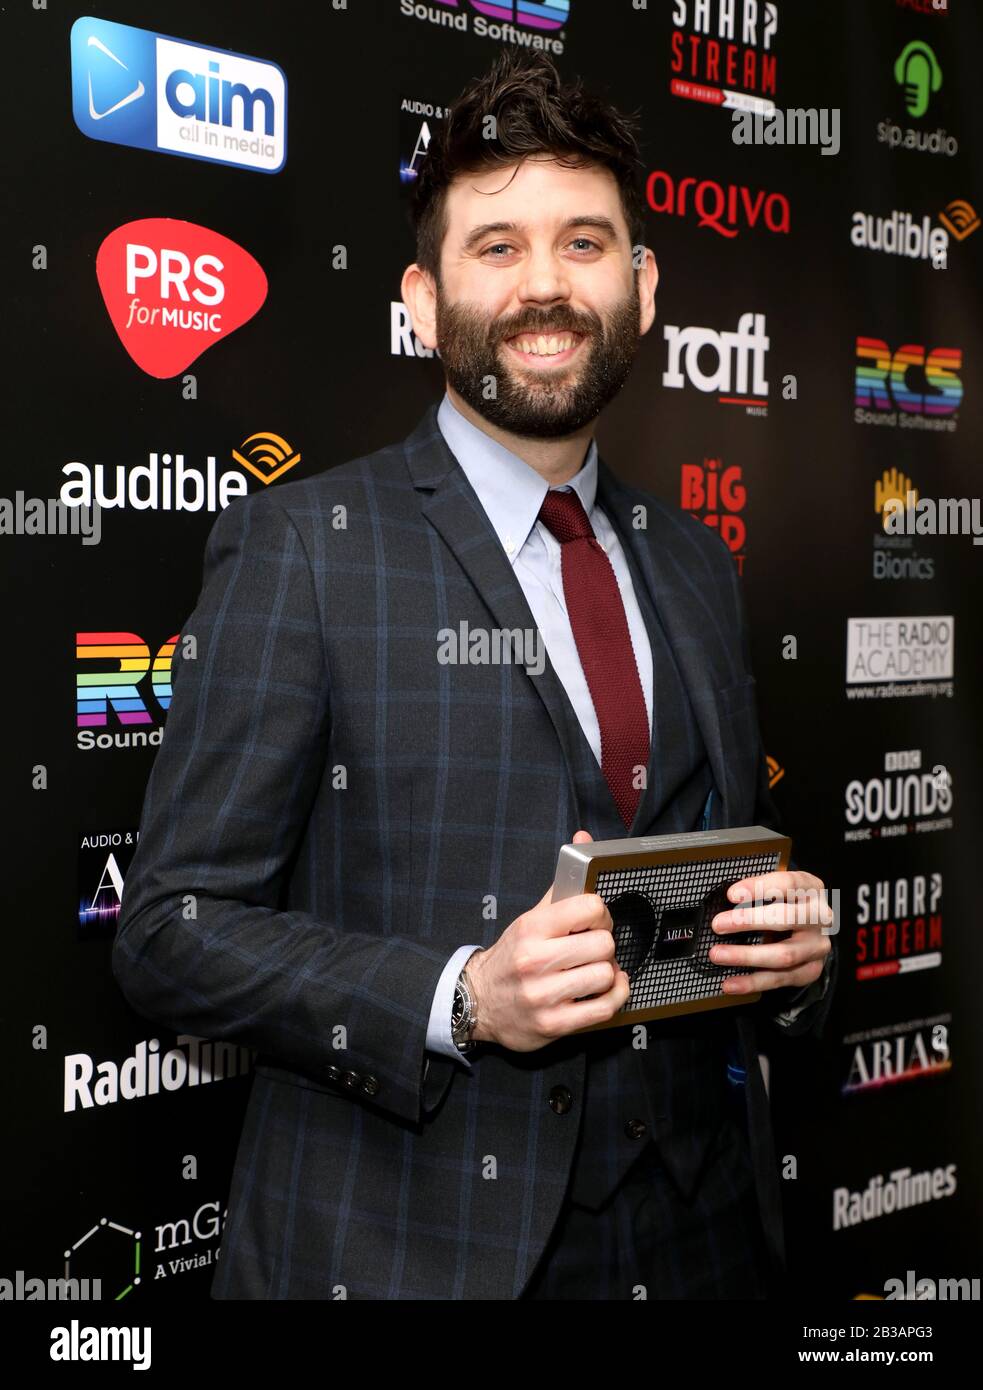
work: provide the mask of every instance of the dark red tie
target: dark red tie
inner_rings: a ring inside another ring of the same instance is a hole
[[[599,723],[601,739],[601,768],[626,827],[631,827],[642,790],[633,784],[637,767],[648,768],[650,741],[648,715],[622,598],[610,561],[597,539],[576,491],[548,491],[538,517],[561,544],[561,570],[567,610],[581,663]]]

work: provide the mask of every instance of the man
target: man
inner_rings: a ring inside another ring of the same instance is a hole
[[[596,416],[621,387],[654,313],[655,257],[643,249],[635,135],[625,117],[561,80],[549,60],[506,54],[462,96],[430,146],[416,201],[418,256],[401,283],[417,336],[440,352],[448,390],[401,445],[231,505],[216,521],[206,549],[204,587],[185,631],[198,639],[196,660],[175,659],[173,703],[147,793],[113,958],[115,975],[135,1009],[178,1031],[248,1044],[258,1052],[213,1291],[214,1298],[492,1299],[598,1297],[767,1297],[782,1266],[781,1206],[756,1030],[818,1028],[830,998],[831,939],[783,895],[822,883],[803,871],[765,876],[779,902],[714,920],[737,931],[765,922],[778,941],[714,947],[718,959],[756,969],[727,983],[734,993],[765,990],[760,1002],[648,1025],[642,1049],[629,1028],[577,1031],[613,1017],[628,997],[606,907],[593,893],[552,905],[549,888],[561,843],[773,821],[740,590],[730,553],[704,525],[617,481],[596,454]]]

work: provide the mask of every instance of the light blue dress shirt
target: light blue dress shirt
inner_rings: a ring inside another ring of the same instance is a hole
[[[549,487],[537,471],[465,418],[445,394],[437,413],[438,427],[474,489],[522,589],[552,665],[563,686],[599,765],[601,761],[600,728],[568,615],[562,581],[561,545],[537,517]],[[611,562],[622,598],[648,714],[650,735],[652,730],[653,676],[651,648],[621,542],[603,511],[595,503],[597,484],[597,446],[592,438],[580,471],[558,490],[574,489],[578,495],[597,538]],[[470,1071],[470,1064],[454,1043],[450,1021],[456,980],[467,961],[480,945],[462,946],[452,955],[438,981],[429,1018],[425,1049],[454,1058]],[[803,1002],[775,1016],[782,1024],[792,1023],[805,1006],[826,993],[829,971],[825,968],[822,977],[793,998]]]

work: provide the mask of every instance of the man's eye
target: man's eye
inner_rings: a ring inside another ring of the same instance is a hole
[[[513,249],[508,243],[497,243],[485,248],[483,254],[486,255],[490,252],[495,251],[501,251],[508,252]],[[496,259],[501,257],[492,257]]]
[[[599,243],[588,237],[577,237],[569,245],[576,246],[579,244],[582,249],[590,250],[595,249],[600,249]]]

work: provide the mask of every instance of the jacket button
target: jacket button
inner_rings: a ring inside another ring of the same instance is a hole
[[[354,1089],[358,1084],[360,1080],[359,1073],[352,1071],[346,1071],[342,1078],[342,1084],[348,1089]]]
[[[641,1139],[646,1134],[647,1126],[641,1119],[630,1119],[625,1124],[624,1131],[628,1138],[635,1140]]]
[[[379,1084],[378,1079],[371,1075],[367,1075],[363,1080],[361,1089],[366,1095],[373,1096],[379,1091]]]
[[[559,1085],[552,1088],[549,1095],[549,1105],[556,1114],[565,1114],[570,1111],[572,1104],[572,1095],[568,1087]]]
[[[339,1067],[333,1064],[327,1067],[327,1076],[330,1081],[334,1083],[338,1083],[341,1081],[343,1073]]]

